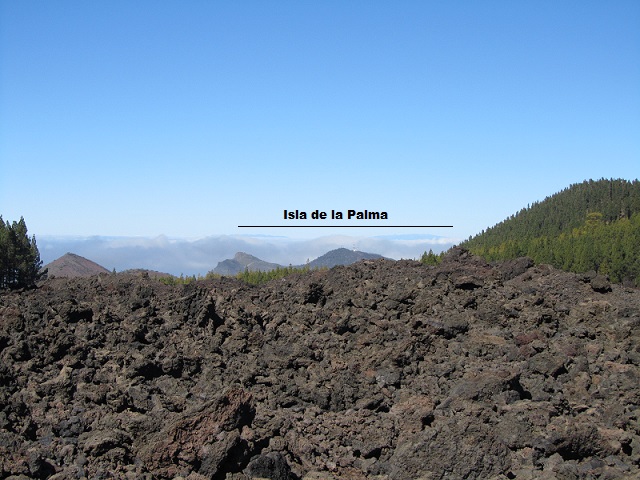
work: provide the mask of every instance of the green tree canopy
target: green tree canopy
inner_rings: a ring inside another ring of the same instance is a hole
[[[23,217],[14,222],[4,221],[0,215],[0,289],[31,287],[42,275],[41,271],[42,263],[36,242],[35,236],[28,238],[27,227]]]
[[[431,248],[428,252],[424,252],[420,259],[420,262],[427,265],[435,265],[439,264],[442,258],[442,254],[438,255],[435,254]]]
[[[562,269],[575,272],[595,271],[607,275],[614,281],[640,286],[640,181],[634,181],[601,179],[597,181],[590,180],[570,187],[540,202],[534,204],[461,244],[475,254],[480,255],[489,261],[497,261],[527,255],[537,263],[547,263]]]

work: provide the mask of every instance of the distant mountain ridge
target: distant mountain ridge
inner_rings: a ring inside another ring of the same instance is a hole
[[[250,271],[262,271],[266,272],[285,267],[279,264],[267,262],[260,259],[252,255],[242,252],[237,252],[233,259],[227,259],[222,261],[213,269],[213,273],[232,276],[242,272],[246,269]],[[312,269],[319,268],[330,268],[340,265],[349,265],[361,260],[372,260],[386,258],[381,255],[342,248],[338,248],[328,252],[305,265]],[[299,268],[304,265],[298,265]]]
[[[38,235],[37,240],[43,264],[49,263],[69,252],[82,256],[117,272],[138,268],[166,272],[174,276],[206,275],[223,259],[233,259],[235,252],[246,252],[264,260],[286,266],[301,264],[314,259],[331,250],[342,247],[380,254],[388,258],[399,259],[421,258],[422,253],[431,249],[437,254],[460,242],[464,238],[405,238],[395,239],[392,234],[381,237],[357,237],[346,235],[329,235],[313,238],[270,238],[251,235],[231,235],[215,234],[197,239],[156,237],[106,237],[97,235],[81,237]]]
[[[61,277],[65,278],[88,277],[105,273],[111,273],[108,269],[84,257],[68,252],[45,266],[49,277]],[[245,252],[237,252],[232,259],[228,259],[218,262],[217,266],[213,269],[213,273],[228,276],[234,276],[246,270],[268,272],[285,266],[276,263],[268,262]],[[306,266],[312,269],[329,268],[340,265],[349,265],[361,260],[372,260],[386,258],[381,255],[342,248],[338,248],[328,252],[305,265],[297,265],[293,267],[301,267]],[[145,273],[150,276],[157,277],[167,277],[173,275],[146,269],[129,269],[121,273]]]

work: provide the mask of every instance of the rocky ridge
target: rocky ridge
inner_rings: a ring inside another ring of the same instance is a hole
[[[103,275],[89,279],[52,279],[35,290],[0,294],[0,479],[138,478],[183,480],[268,478],[275,479],[432,479],[637,478],[640,473],[640,428],[637,411],[640,400],[640,291],[610,284],[603,277],[565,273],[521,259],[492,266],[460,249],[453,249],[436,268],[414,262],[377,260],[289,277],[256,287],[228,278],[181,286],[166,286],[147,276]]]

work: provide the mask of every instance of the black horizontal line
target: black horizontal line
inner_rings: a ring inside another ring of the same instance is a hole
[[[239,225],[238,228],[453,228],[453,225]]]

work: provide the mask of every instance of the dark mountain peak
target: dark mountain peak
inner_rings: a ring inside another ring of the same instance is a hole
[[[339,248],[330,251],[314,260],[309,263],[309,268],[331,268],[338,265],[349,265],[361,260],[372,260],[384,258],[383,256],[376,254],[368,253],[355,250],[350,250],[346,248]]]
[[[212,272],[223,275],[235,275],[242,272],[246,269],[253,271],[270,271],[282,266],[278,264],[267,262],[245,252],[237,252],[232,259],[221,260]]]
[[[49,276],[73,278],[76,277],[87,277],[100,274],[101,273],[109,273],[109,271],[104,267],[79,255],[68,252],[68,253],[48,264],[45,267],[48,271]]]
[[[260,259],[250,254],[243,252],[237,252],[234,256],[234,260],[235,260],[241,263],[241,264],[248,265],[253,262],[259,261],[263,261]]]

